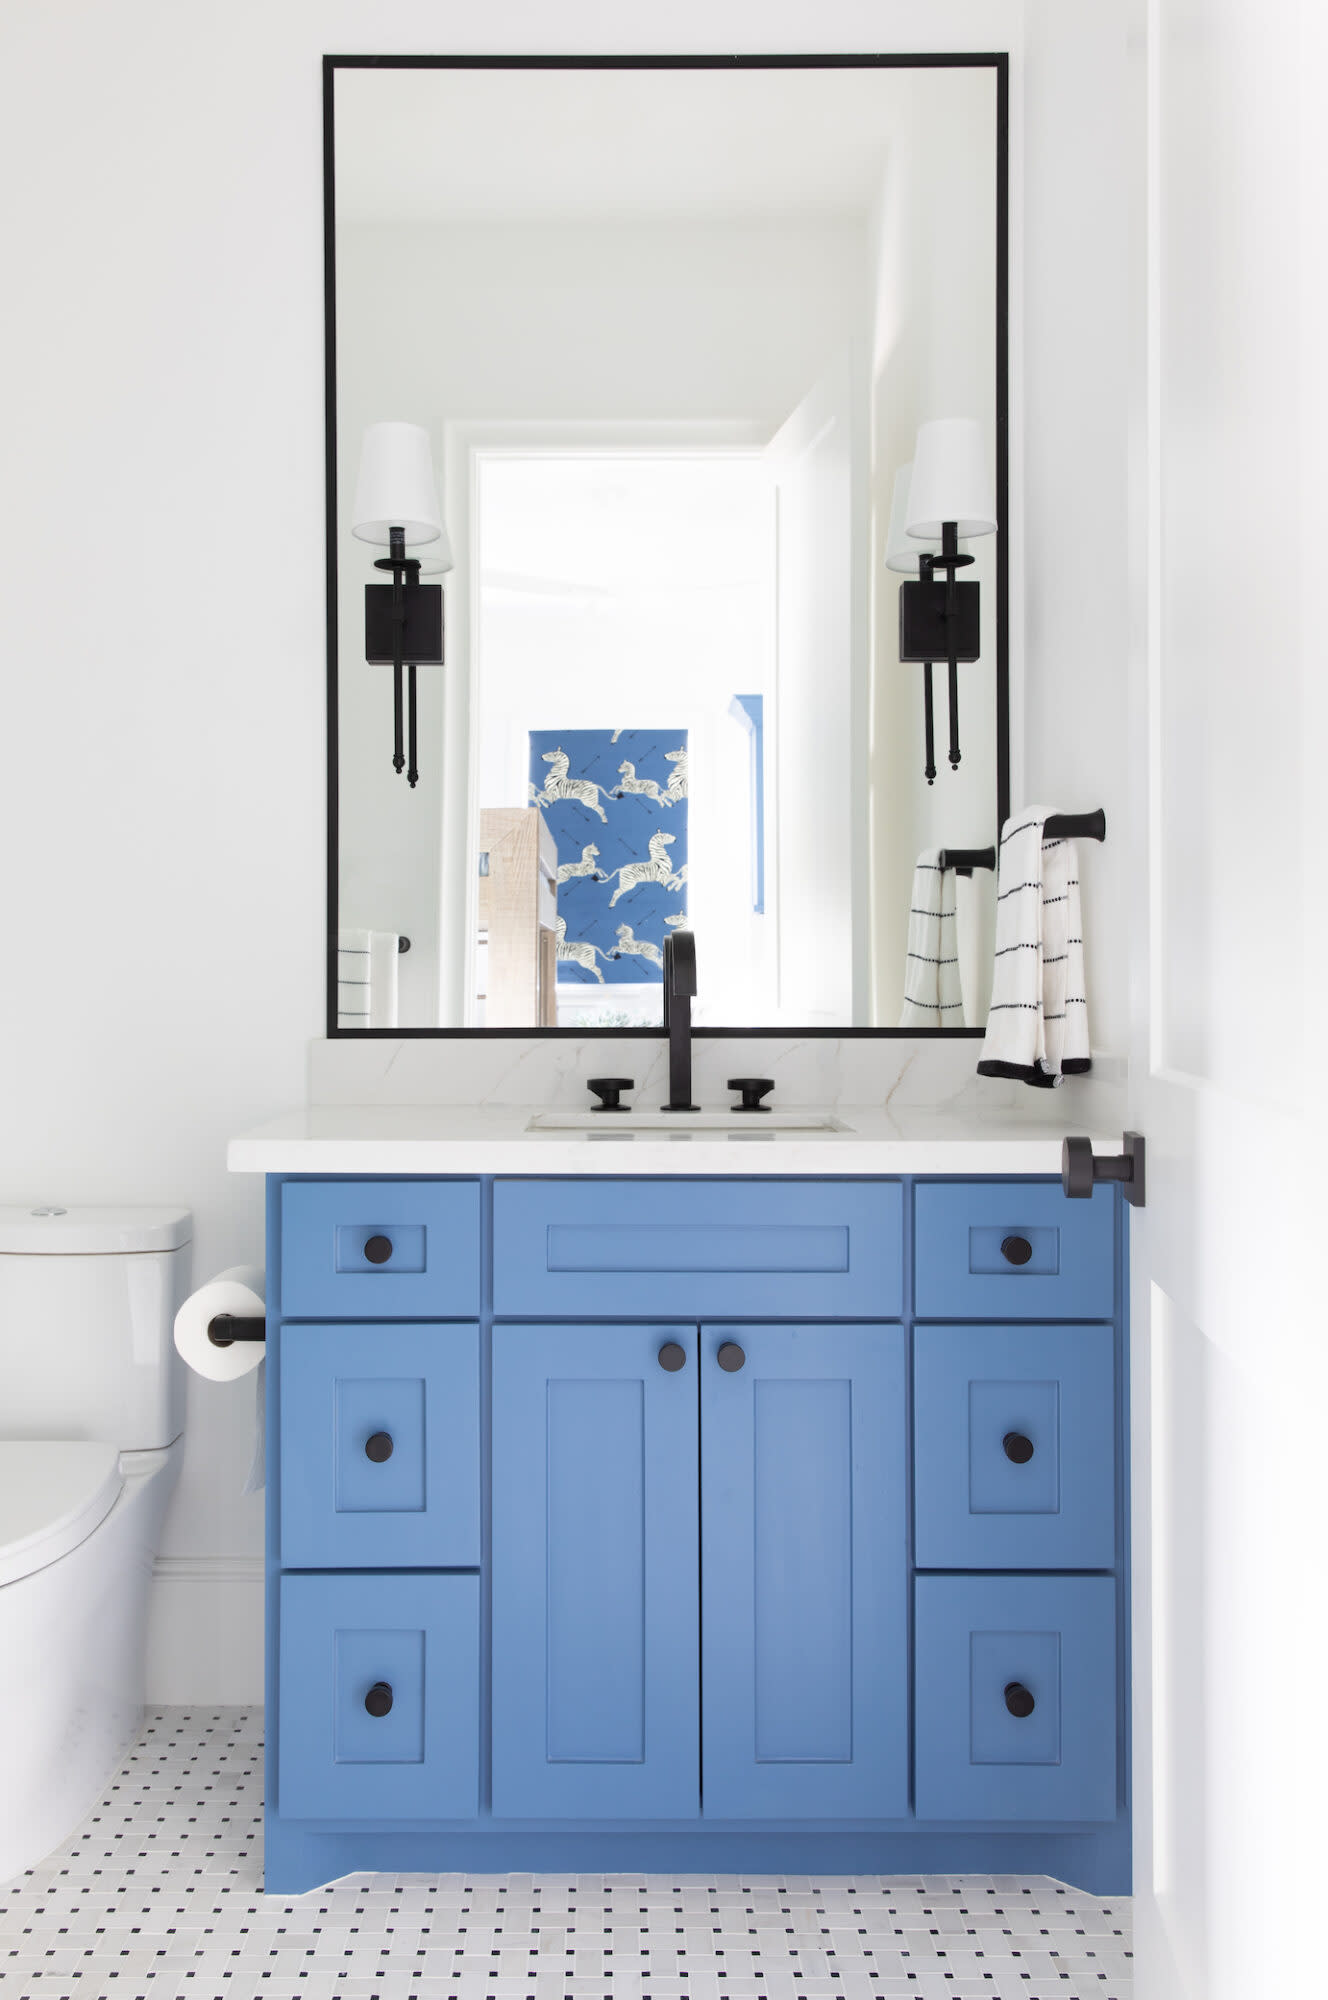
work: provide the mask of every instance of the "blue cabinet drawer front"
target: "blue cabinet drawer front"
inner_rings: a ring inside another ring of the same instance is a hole
[[[286,1183],[282,1190],[281,1305],[287,1317],[384,1318],[473,1317],[480,1311],[480,1206],[478,1182],[335,1181]]]
[[[1114,1303],[1114,1190],[1101,1184],[1090,1200],[1067,1200],[1059,1184],[1031,1184],[1011,1180],[1002,1183],[920,1184],[915,1193],[915,1312],[921,1318],[1060,1319],[1111,1317]]]
[[[1113,1334],[1110,1326],[917,1327],[914,1337],[914,1433],[915,1561],[920,1568],[1111,1569],[1115,1556],[1115,1422]]]
[[[281,1411],[281,1558],[285,1567],[467,1568],[480,1561],[479,1334],[476,1325],[420,1325],[284,1325],[280,1331]]]
[[[701,1328],[703,1729],[704,1812],[707,1819],[881,1819],[905,1815],[908,1808],[906,1478],[902,1445],[906,1406],[906,1335],[899,1325]],[[736,1344],[743,1352],[740,1368],[720,1368],[719,1352]]]
[[[688,1316],[783,1318],[894,1317],[902,1310],[902,1195],[898,1182],[590,1181],[572,1181],[499,1181],[494,1190],[494,1309],[499,1315]]]
[[[409,1821],[471,1819],[477,1814],[479,1749],[479,1579],[475,1576],[349,1576],[284,1576],[280,1584],[278,1802],[282,1816],[296,1819]],[[382,1683],[392,1692],[390,1712],[375,1716],[365,1707],[366,1696]]]
[[[927,1577],[917,1578],[915,1612],[915,1753],[917,1814],[920,1819],[1012,1822],[1113,1820],[1118,1810],[1118,1728],[1115,1579],[1104,1577]],[[1030,1698],[1031,1713],[1012,1712],[1012,1705]]]
[[[683,1326],[564,1326],[499,1326],[493,1335],[492,1798],[496,1818],[623,1819],[695,1818],[699,1810],[698,1677],[698,1405],[696,1328]]]

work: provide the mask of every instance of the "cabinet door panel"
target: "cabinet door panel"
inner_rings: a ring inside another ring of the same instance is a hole
[[[702,1461],[703,1796],[710,1818],[888,1818],[907,1811],[907,1630],[905,1353],[903,1332],[894,1326],[703,1327],[701,1337]],[[743,1364],[730,1372],[718,1364],[719,1350],[732,1343],[743,1351]]]
[[[698,1812],[697,1381],[694,1327],[500,1326],[494,1332],[493,1507],[493,1805],[500,1817],[686,1818]],[[667,1370],[658,1357],[666,1342],[684,1348],[683,1368]]]

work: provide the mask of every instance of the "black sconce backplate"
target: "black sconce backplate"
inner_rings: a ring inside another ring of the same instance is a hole
[[[416,664],[439,663],[443,662],[443,590],[441,585],[413,584],[403,587],[405,618],[400,655],[403,661]],[[371,584],[365,586],[365,658],[371,664],[392,664],[394,659],[393,584]]]
[[[946,616],[947,585],[944,581],[905,581],[899,589],[899,659],[905,663],[954,660],[971,663],[980,657],[980,585],[974,581],[956,581],[953,586],[955,605],[953,646]]]

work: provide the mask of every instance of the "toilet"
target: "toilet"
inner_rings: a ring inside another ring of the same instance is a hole
[[[62,1842],[97,1800],[142,1721],[148,1592],[165,1509],[179,1472],[185,1384],[171,1334],[174,1315],[187,1290],[192,1217],[181,1207],[0,1207],[0,1711],[7,1719],[0,1741],[0,1881],[31,1867]]]

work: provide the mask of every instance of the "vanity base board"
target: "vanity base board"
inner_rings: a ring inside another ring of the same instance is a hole
[[[1041,1875],[1069,1883],[1096,1898],[1130,1894],[1131,1888],[1130,1828],[1122,1823],[1083,1831],[921,1831],[913,1824],[894,1831],[654,1831],[493,1831],[314,1831],[268,1816],[265,1852],[265,1894],[297,1896],[347,1875],[369,1872],[440,1874],[700,1874],[781,1876]]]

